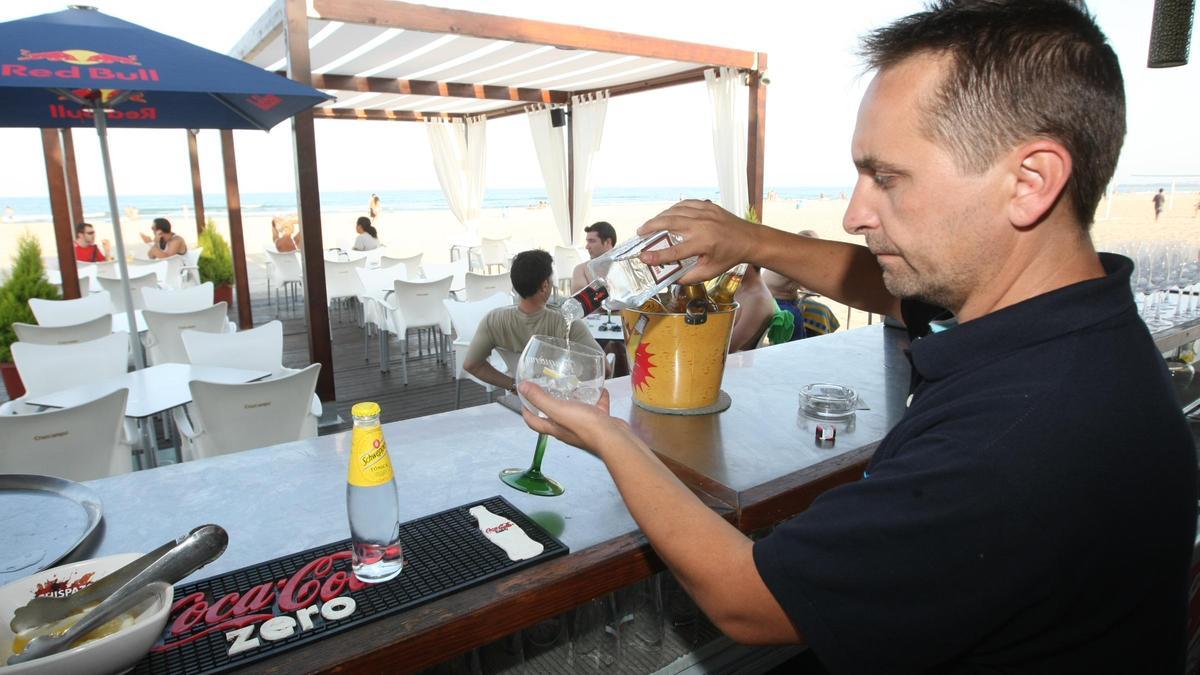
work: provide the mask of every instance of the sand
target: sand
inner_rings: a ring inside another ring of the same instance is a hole
[[[1179,192],[1158,221],[1154,222],[1151,192],[1118,194],[1111,204],[1100,202],[1092,235],[1099,248],[1119,241],[1140,240],[1182,240],[1200,246],[1200,220],[1194,209],[1200,194]],[[411,211],[385,210],[376,223],[381,241],[394,258],[423,252],[425,262],[448,262],[451,244],[464,238],[465,230],[449,211]],[[764,206],[764,223],[787,231],[815,230],[821,238],[857,242],[861,239],[846,233],[840,224],[848,202],[843,197],[812,200],[768,200]],[[510,236],[510,250],[540,247],[550,250],[561,242],[549,208],[512,208],[486,210],[478,228],[480,236],[497,238]],[[669,203],[594,204],[589,220],[606,220],[615,226],[620,238],[628,237],[646,220],[668,207]],[[243,227],[253,290],[261,293],[263,249],[270,240],[270,218],[264,215],[245,218]],[[355,235],[353,221],[358,214],[328,213],[322,215],[325,246],[349,246]],[[121,219],[128,252],[146,248],[137,233],[149,231],[149,218]],[[40,239],[45,256],[56,257],[51,223],[34,223],[26,228]],[[866,325],[869,316],[859,310],[848,313],[845,307],[834,305],[835,313],[845,328]],[[194,219],[181,214],[171,219],[176,229],[190,242],[195,240]],[[8,261],[15,251],[16,233],[9,229],[10,235],[0,240],[0,260]],[[111,223],[95,220],[98,237],[112,239]],[[228,236],[228,224],[224,218],[215,218],[218,228]]]

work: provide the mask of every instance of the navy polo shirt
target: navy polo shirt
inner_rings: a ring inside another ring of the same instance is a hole
[[[864,479],[826,492],[805,512],[754,544],[754,559],[762,579],[831,673],[908,673],[913,672],[1180,673],[1183,667],[1189,566],[1196,526],[1196,454],[1162,359],[1135,308],[1128,281],[1133,264],[1124,257],[1101,254],[1106,276],[1068,286],[912,342],[915,391],[908,412],[878,447]],[[909,304],[905,319],[933,315]]]

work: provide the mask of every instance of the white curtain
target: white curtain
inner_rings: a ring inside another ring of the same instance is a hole
[[[567,197],[567,167],[565,143],[565,127],[553,127],[551,120],[550,109],[543,104],[527,108],[527,115],[553,218],[564,245],[571,245],[571,233]]]
[[[585,95],[572,97],[572,123],[574,179],[572,200],[573,206],[574,234],[581,239],[583,228],[590,224],[589,215],[592,197],[592,169],[595,156],[600,149],[609,95],[608,90]]]
[[[473,234],[482,209],[486,160],[486,118],[469,118],[465,123],[460,120],[431,119],[426,126],[433,157],[436,174],[452,213]]]
[[[734,69],[721,68],[718,74],[713,68],[704,72],[713,115],[712,120],[713,144],[722,207],[740,217],[745,217],[749,207],[747,169],[747,135],[746,106],[748,102],[748,88],[745,82],[745,76]]]

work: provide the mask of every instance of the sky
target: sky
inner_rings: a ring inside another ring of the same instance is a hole
[[[431,0],[425,4],[558,22],[763,52],[769,54],[765,182],[767,187],[851,186],[855,177],[848,150],[859,100],[869,80],[854,52],[861,34],[924,6],[917,0],[846,0],[834,3],[801,2],[743,3],[707,0],[610,0],[604,3],[537,0]],[[1193,45],[1191,65],[1154,71],[1145,67],[1153,0],[1094,0],[1088,4],[1119,55],[1126,82],[1129,130],[1118,171],[1118,182],[1151,182],[1145,175],[1200,175],[1200,126],[1196,122],[1200,91],[1200,56]],[[595,187],[716,186],[707,95],[702,82],[610,99],[602,147],[594,164]],[[316,120],[317,154],[321,190],[374,192],[409,189],[436,189],[438,185],[424,131],[419,123],[333,120]],[[274,0],[91,0],[102,11],[225,54]],[[110,141],[117,191],[124,194],[190,194],[191,182],[184,130],[111,130]],[[290,124],[286,122],[269,131],[235,131],[241,192],[286,192],[295,189]],[[514,116],[488,122],[488,188],[535,188],[543,185],[525,117]],[[32,129],[0,129],[0,198],[47,195],[39,131]],[[95,134],[86,128],[74,130],[81,189],[86,196],[105,192]],[[217,131],[200,132],[201,177],[206,194],[224,189]],[[24,0],[0,5],[0,22],[65,8],[62,1]],[[1193,28],[1195,42],[1200,42],[1200,29]]]

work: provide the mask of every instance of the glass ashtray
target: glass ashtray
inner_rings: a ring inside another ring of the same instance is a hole
[[[857,407],[858,397],[855,390],[847,386],[825,383],[806,384],[800,391],[799,397],[801,410],[808,416],[824,419],[837,419],[846,417],[854,413]]]

